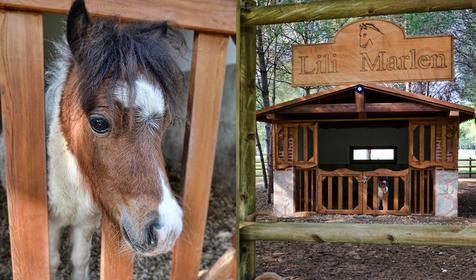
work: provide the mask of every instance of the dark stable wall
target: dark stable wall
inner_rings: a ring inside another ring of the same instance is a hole
[[[348,168],[353,170],[364,171],[374,170],[380,168],[388,168],[394,170],[400,170],[408,167],[408,125],[367,126],[363,125],[334,126],[327,124],[319,126],[318,152],[319,168],[327,170],[332,170],[340,168]],[[369,146],[384,147],[395,146],[397,150],[397,154],[396,163],[351,163],[350,148],[353,146]]]

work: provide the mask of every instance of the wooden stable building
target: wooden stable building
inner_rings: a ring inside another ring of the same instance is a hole
[[[390,214],[397,215],[420,214],[443,216],[457,216],[458,157],[459,123],[474,118],[474,109],[409,92],[375,85],[353,85],[333,89],[275,105],[258,111],[256,120],[272,123],[273,137],[273,199],[275,213],[279,216],[291,216],[304,213],[341,214]]]

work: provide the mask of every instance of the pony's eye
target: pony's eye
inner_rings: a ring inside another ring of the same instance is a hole
[[[97,133],[102,134],[106,133],[110,130],[110,126],[108,122],[104,117],[96,115],[94,115],[89,117],[89,122],[92,129]]]

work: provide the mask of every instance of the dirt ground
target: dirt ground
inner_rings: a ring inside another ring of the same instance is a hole
[[[209,268],[231,245],[231,237],[235,222],[235,204],[234,195],[222,193],[218,191],[221,188],[212,188],[203,251],[201,269]],[[134,280],[158,280],[169,279],[169,274],[171,257],[171,253],[155,257],[136,257],[134,267]],[[0,186],[0,271],[0,279],[12,279],[10,252],[6,198],[4,189]],[[56,279],[70,279],[71,265],[69,258],[70,248],[67,229],[64,233],[64,240],[62,250],[62,261]],[[99,279],[100,236],[97,232],[93,238],[92,253],[90,267],[90,279]]]
[[[288,279],[434,279],[476,279],[476,247],[422,246],[370,245],[336,244],[296,242],[257,241],[257,275],[266,272],[274,272]],[[391,216],[345,215],[322,215],[303,218],[281,219],[287,221],[332,222],[355,223],[393,223],[412,224],[416,223],[435,224],[455,223],[460,224],[476,224],[476,180],[460,180],[458,199],[459,207],[459,218],[445,218],[418,216],[399,217]],[[266,191],[262,184],[257,184],[257,209],[271,209],[266,200]]]

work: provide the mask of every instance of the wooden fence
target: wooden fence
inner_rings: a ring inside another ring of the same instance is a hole
[[[458,162],[458,172],[461,178],[462,177],[470,177],[468,178],[476,177],[476,159],[470,158],[468,159],[459,159]]]
[[[273,240],[327,242],[341,242],[387,244],[448,245],[476,246],[476,226],[472,225],[379,225],[299,223],[259,223],[249,219],[255,214],[256,190],[255,178],[256,98],[256,26],[260,25],[331,19],[393,14],[468,9],[476,10],[476,0],[443,0],[425,1],[403,0],[352,0],[342,1],[326,0],[275,6],[255,7],[255,0],[242,0],[240,4],[240,22],[237,39],[239,63],[238,67],[239,79],[237,85],[237,197],[237,228],[238,238],[237,257],[238,279],[255,279],[256,250],[255,240]]]
[[[12,254],[13,279],[49,279],[48,248],[48,237],[45,140],[43,26],[42,13],[49,12],[67,14],[72,1],[45,0],[41,1],[0,0],[0,84],[3,124],[6,149],[8,192],[8,208]],[[230,0],[189,1],[185,0],[167,1],[124,0],[110,1],[89,0],[86,5],[93,16],[104,17],[116,16],[126,20],[167,20],[180,27],[195,30],[191,73],[190,79],[186,137],[186,152],[184,198],[184,230],[174,249],[171,279],[197,279],[200,263],[213,167],[225,70],[228,37],[234,35],[236,28],[236,1]],[[110,228],[107,223],[103,223],[101,249],[101,279],[132,279],[132,256],[118,256],[114,246]]]

